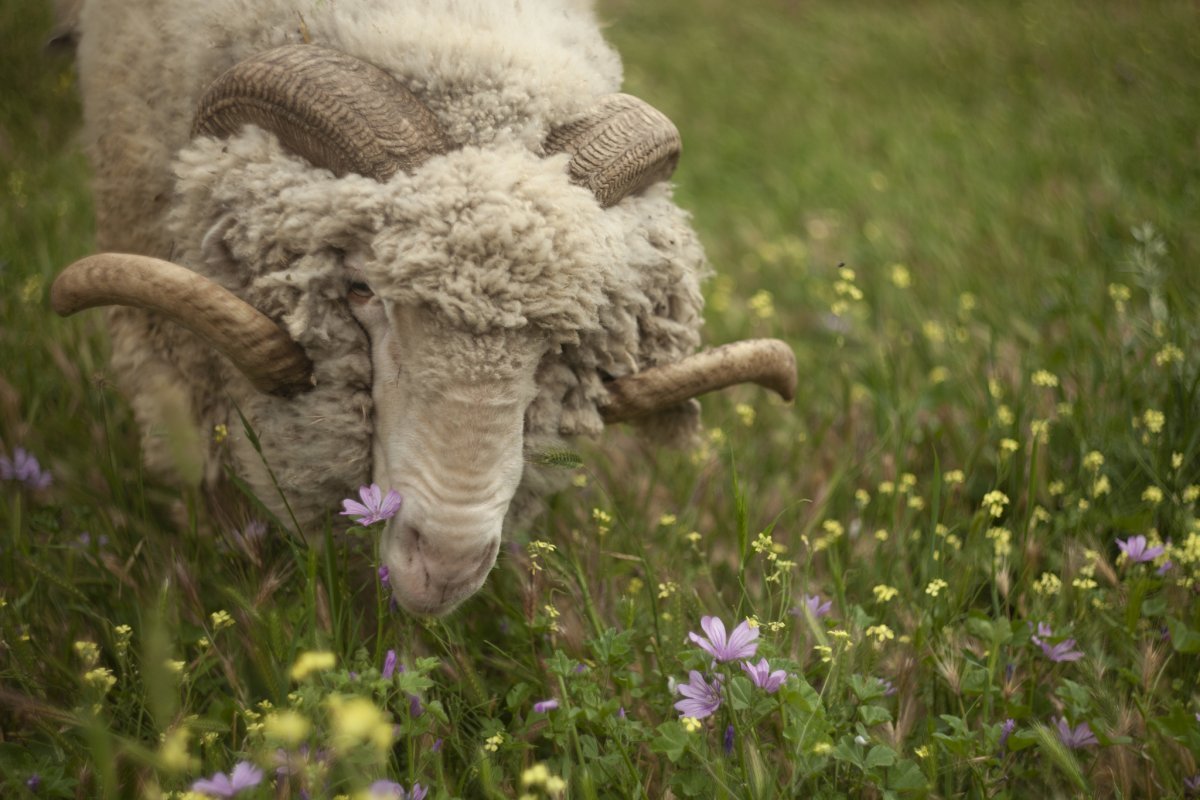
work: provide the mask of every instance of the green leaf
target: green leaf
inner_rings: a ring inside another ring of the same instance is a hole
[[[911,760],[903,760],[893,769],[888,772],[886,784],[887,788],[900,792],[925,790],[928,786],[928,781],[917,763]]]
[[[866,759],[866,768],[871,769],[878,767],[887,767],[895,764],[897,757],[896,752],[891,748],[884,745],[875,745],[868,753]]]
[[[683,728],[679,722],[664,722],[657,727],[658,734],[651,742],[652,751],[666,756],[673,763],[678,762],[690,745],[690,735]]]
[[[1183,622],[1173,617],[1168,617],[1167,624],[1173,648],[1178,652],[1188,654],[1200,653],[1200,634],[1192,630]]]
[[[752,707],[754,700],[754,688],[752,684],[747,678],[740,676],[734,676],[729,682],[726,694],[733,709],[739,711]]]
[[[886,708],[872,705],[859,706],[858,715],[863,724],[869,727],[884,723],[890,721],[892,718],[890,711]]]

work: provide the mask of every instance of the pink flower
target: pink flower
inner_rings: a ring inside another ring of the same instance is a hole
[[[557,699],[552,698],[534,703],[533,708],[534,712],[539,713],[545,713],[558,708],[559,706]]]
[[[391,518],[399,511],[402,501],[401,495],[394,490],[389,490],[386,496],[382,496],[381,490],[375,483],[368,486],[360,486],[359,493],[362,503],[349,499],[342,500],[343,510],[340,515],[352,517],[359,525],[368,526],[377,522]]]
[[[710,685],[699,672],[692,670],[689,674],[689,682],[685,684],[679,684],[675,690],[686,698],[675,703],[674,707],[679,711],[681,717],[692,717],[698,719],[707,717],[714,713],[721,704],[721,677],[717,676]]]
[[[788,676],[785,670],[778,670],[771,672],[767,659],[763,658],[756,665],[746,661],[741,662],[741,667],[747,674],[755,685],[771,694],[775,693],[781,686]]]
[[[1064,718],[1055,718],[1055,724],[1060,741],[1067,747],[1072,749],[1099,744],[1087,722],[1080,723],[1073,730]]]
[[[758,648],[756,641],[759,635],[757,628],[752,628],[746,620],[740,623],[728,637],[723,622],[718,618],[711,616],[703,616],[700,625],[708,637],[702,637],[694,632],[689,632],[690,639],[720,662],[752,658]]]

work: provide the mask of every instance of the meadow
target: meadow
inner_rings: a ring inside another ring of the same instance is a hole
[[[573,476],[532,528],[509,541],[483,591],[445,619],[417,618],[392,609],[373,562],[373,529],[328,524],[314,549],[275,519],[237,531],[212,528],[196,494],[143,473],[131,411],[111,384],[100,314],[60,320],[48,310],[47,289],[58,269],[91,249],[91,209],[70,55],[42,50],[53,20],[41,1],[0,4],[0,621],[0,796],[41,798],[360,797],[471,798],[1200,797],[1200,201],[1200,11],[1194,2],[1045,1],[1016,3],[604,0],[607,35],[625,57],[627,86],[672,116],[685,139],[676,197],[692,212],[716,272],[706,288],[708,343],[761,334],[787,339],[799,359],[800,393],[790,406],[749,388],[704,398],[704,439],[687,452],[654,450],[620,429],[574,451],[542,454]]]

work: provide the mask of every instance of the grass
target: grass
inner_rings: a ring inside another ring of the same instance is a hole
[[[1198,318],[1200,67],[1194,3],[761,3],[609,1],[601,9],[626,63],[628,86],[673,116],[686,141],[677,195],[692,212],[719,275],[709,284],[708,340],[767,334],[788,339],[801,363],[800,398],[784,407],[747,388],[704,399],[709,434],[694,453],[652,452],[617,430],[598,445],[581,443],[574,488],[553,498],[534,530],[509,546],[483,592],[445,621],[393,614],[371,572],[369,533],[330,534],[324,550],[303,549],[275,531],[261,539],[208,530],[193,498],[142,473],[130,411],[109,384],[99,316],[58,321],[44,297],[55,272],[90,249],[90,209],[69,58],[41,53],[50,14],[39,2],[0,6],[0,291],[0,451],[30,450],[54,476],[48,490],[0,482],[0,783],[5,797],[181,797],[197,778],[248,760],[267,769],[263,784],[240,795],[353,795],[379,777],[429,787],[431,797],[1187,796],[1200,790],[1200,601]],[[757,655],[790,675],[775,694],[756,687],[736,662],[716,664],[688,637],[705,615],[758,624]],[[669,683],[685,680],[723,674],[720,709],[695,723],[680,720]],[[1140,535],[1166,551],[1143,564],[1122,556],[1117,544]],[[1087,725],[1096,743],[1065,745],[1058,724]],[[794,614],[809,595],[831,604],[827,615]],[[407,669],[384,679],[388,651]],[[294,769],[276,777],[279,752]]]

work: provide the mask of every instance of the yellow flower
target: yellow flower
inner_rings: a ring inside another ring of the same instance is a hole
[[[861,508],[869,504],[870,500],[870,494],[864,489],[861,488],[856,490],[855,497],[856,504]]]
[[[213,627],[214,633],[219,632],[226,628],[231,627],[235,624],[228,612],[224,610],[220,610],[211,614],[210,617]]]
[[[1147,409],[1142,416],[1142,421],[1146,428],[1152,433],[1157,434],[1161,432],[1165,423],[1165,415],[1160,411],[1153,409]]]
[[[885,603],[890,601],[897,596],[898,590],[894,587],[884,584],[873,586],[873,591],[875,598],[878,602]]]
[[[1157,505],[1164,499],[1164,493],[1158,486],[1149,486],[1142,492],[1142,499],[1152,505]]]
[[[891,481],[884,481],[879,484],[877,491],[881,494],[886,495],[895,494],[895,484]]]
[[[925,503],[924,499],[918,496],[912,496],[907,502],[908,507],[915,510],[921,510],[925,507]]]
[[[760,532],[752,544],[752,549],[757,553],[761,554],[765,552],[770,552],[774,543],[772,537],[768,534],[764,532]]]
[[[658,525],[662,527],[668,527],[674,525],[677,520],[676,515],[668,513],[663,513],[660,517]]]
[[[882,542],[886,542],[889,537],[889,533],[886,529],[877,529],[874,533],[874,537],[877,541]]]
[[[697,718],[691,717],[684,717],[679,720],[687,733],[693,733],[700,730],[703,724]]]
[[[937,343],[941,343],[945,341],[946,337],[945,329],[942,324],[934,320],[927,320],[922,323],[922,331],[924,335],[930,342]]]
[[[813,746],[812,753],[819,755],[824,755],[832,752],[833,748],[829,742],[819,742]]]
[[[845,641],[847,641],[852,637],[848,631],[841,629],[833,629],[828,633],[831,637]]]
[[[226,425],[222,423],[214,426],[214,431],[213,440],[218,445],[224,442],[228,436],[228,429]]]
[[[901,475],[900,480],[900,484],[904,490],[909,490],[915,487],[917,483],[917,478],[913,473],[907,472]]]
[[[603,525],[610,525],[612,521],[612,516],[607,512],[599,508],[593,508],[592,513],[593,520]]]
[[[1048,485],[1047,490],[1051,496],[1061,496],[1065,491],[1065,483],[1060,480],[1055,480]]]
[[[393,727],[388,715],[367,698],[358,696],[348,698],[334,693],[327,699],[326,703],[332,715],[333,731],[332,743],[338,750],[346,750],[363,743],[372,743],[380,753],[387,751],[393,743]]]
[[[994,490],[985,494],[982,503],[982,507],[988,510],[991,516],[995,518],[1002,516],[1004,509],[1010,502],[1008,496],[999,490]]]
[[[1056,375],[1046,370],[1042,369],[1035,372],[1032,376],[1032,381],[1035,386],[1046,388],[1053,388],[1059,386],[1059,381]]]
[[[1001,453],[1004,455],[1015,453],[1019,448],[1019,443],[1015,440],[1011,438],[1004,438],[999,442]]]
[[[632,577],[627,586],[626,594],[637,594],[644,587],[644,583],[639,577]]]
[[[191,757],[188,752],[188,744],[190,737],[190,733],[185,727],[175,727],[162,736],[158,753],[159,761],[163,768],[171,772],[194,771],[198,766],[198,760]]]
[[[1090,578],[1076,578],[1072,581],[1072,585],[1076,588],[1083,590],[1086,590],[1096,588],[1098,584],[1094,579]]]
[[[946,382],[950,376],[949,370],[943,366],[934,366],[929,372],[927,377],[930,383],[934,385],[938,385]]]
[[[290,674],[293,681],[301,681],[314,673],[333,669],[336,664],[336,656],[330,651],[309,651],[301,654],[292,667]]]
[[[941,591],[947,588],[949,584],[944,580],[939,578],[930,581],[925,590],[926,593],[933,597],[937,597]]]
[[[1088,470],[1094,472],[1098,471],[1103,465],[1105,461],[1103,454],[1098,451],[1094,450],[1086,454],[1083,460],[1083,466]]]
[[[163,663],[170,672],[177,675],[182,673],[186,665],[185,661],[168,659]]]
[[[822,528],[831,538],[836,539],[841,537],[844,533],[844,528],[841,523],[835,520],[825,520],[822,524]]]
[[[1167,344],[1155,355],[1154,360],[1157,366],[1163,366],[1168,364],[1182,362],[1184,355],[1183,351],[1177,346],[1173,344]]]
[[[1178,470],[1182,467],[1183,463],[1183,454],[1178,452],[1173,452],[1171,460],[1173,470]]]
[[[755,409],[749,405],[744,403],[740,403],[735,406],[735,411],[739,417],[743,425],[747,427],[753,426],[756,416]]]
[[[88,641],[76,641],[74,644],[74,650],[86,667],[91,667],[95,666],[99,659],[99,648],[94,642]]]
[[[266,736],[291,746],[295,746],[301,743],[307,736],[311,729],[311,723],[306,717],[296,711],[286,710],[281,712],[269,714],[263,721],[263,729]]]
[[[672,581],[658,583],[658,598],[663,599],[667,598],[676,591],[678,587],[676,583]]]
[[[505,737],[503,732],[499,732],[485,739],[484,750],[490,752],[497,752]]]
[[[1110,492],[1111,488],[1110,481],[1106,475],[1101,475],[1093,482],[1092,491],[1093,498],[1097,498]]]
[[[820,654],[822,662],[828,663],[832,661],[832,649],[830,646],[822,645],[815,645],[814,648]]]
[[[911,288],[912,282],[911,273],[905,265],[899,263],[891,265],[891,280],[896,287],[903,289]]]
[[[1030,432],[1032,437],[1040,444],[1044,445],[1048,443],[1050,430],[1050,420],[1044,419],[1036,419],[1030,422]]]
[[[963,470],[958,469],[948,471],[943,474],[943,482],[949,485],[957,485],[962,484],[965,480],[965,476]]]
[[[877,643],[881,643],[887,640],[894,639],[895,635],[893,631],[887,625],[881,624],[879,625],[871,626],[866,629],[865,634],[870,637],[874,637]]]
[[[545,784],[546,791],[551,794],[560,794],[566,789],[566,781],[562,777],[552,775],[547,780]]]
[[[775,312],[772,294],[766,290],[760,290],[749,299],[748,304],[757,317],[761,319],[768,319],[774,316]]]
[[[1200,485],[1193,484],[1188,486],[1183,493],[1182,498],[1185,503],[1193,503],[1198,499],[1200,499]]]
[[[977,307],[977,299],[975,295],[969,292],[963,292],[959,297],[959,312],[964,315],[967,315]]]
[[[107,694],[115,685],[117,681],[110,669],[102,667],[97,667],[85,673],[83,677],[84,682],[100,690],[102,694]]]
[[[582,472],[572,477],[572,485],[577,488],[585,488],[588,484],[588,476]]]
[[[987,538],[993,539],[994,553],[997,558],[1009,555],[1011,552],[1011,533],[1008,529],[1001,527],[993,527],[988,530],[986,534]]]
[[[996,414],[997,421],[1003,426],[1007,426],[1012,425],[1015,420],[1015,416],[1011,409],[1006,405],[1002,404],[997,407]]]
[[[702,538],[701,534],[697,531],[692,531],[686,535],[686,539],[694,544],[699,542]]]
[[[539,786],[544,785],[550,776],[550,772],[547,766],[543,763],[539,762],[523,771],[521,777],[521,782],[523,786]]]
[[[922,759],[926,758],[931,754],[927,746],[922,745],[914,749],[914,754],[918,757]]]
[[[1061,588],[1061,581],[1054,573],[1045,572],[1033,583],[1033,588],[1037,593],[1048,596],[1053,596],[1058,594]]]

